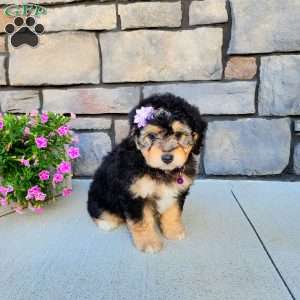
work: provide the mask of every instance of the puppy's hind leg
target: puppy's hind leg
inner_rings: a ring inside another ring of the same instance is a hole
[[[89,198],[87,204],[87,209],[89,213],[89,214],[93,220],[98,226],[101,229],[106,231],[110,231],[118,227],[123,221],[120,217],[115,214],[109,212],[104,210],[101,206],[100,208],[99,198],[98,195],[93,194],[93,190],[90,190],[89,194]]]
[[[120,224],[124,223],[123,219],[114,214],[104,211],[98,218],[94,218],[95,223],[97,224],[100,229],[107,231],[111,231],[117,228]]]

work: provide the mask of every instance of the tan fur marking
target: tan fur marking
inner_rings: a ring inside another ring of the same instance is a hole
[[[177,201],[177,196],[179,192],[179,187],[178,187],[174,184],[159,184],[155,192],[156,197],[158,198],[156,202],[157,212],[162,213],[166,210],[171,206]]]
[[[172,128],[173,132],[182,132],[191,133],[191,129],[185,124],[178,121],[174,121],[172,124]]]
[[[145,127],[144,128],[142,132],[144,133],[142,134],[155,133],[159,133],[163,130],[162,129],[161,127],[150,124]]]
[[[149,197],[153,196],[153,194],[155,190],[155,185],[156,185],[155,181],[152,180],[150,176],[146,175],[142,176],[144,177],[139,178],[131,185],[130,190],[132,194],[136,197],[148,198]]]
[[[155,225],[154,219],[153,212],[150,207],[146,206],[144,210],[143,220],[136,223],[130,220],[127,221],[128,228],[132,235],[133,241],[137,249],[144,252],[153,253],[158,252],[162,247],[162,242],[159,237],[155,230],[154,223]]]
[[[154,168],[159,168],[163,170],[171,170],[175,168],[176,167],[183,166],[185,163],[189,155],[192,148],[192,146],[188,146],[184,147],[183,146],[179,146],[170,152],[168,153],[173,154],[174,158],[173,162],[172,163],[168,165],[164,164],[161,158],[164,152],[157,145],[153,145],[150,149],[145,149],[141,150],[142,153],[148,165]]]
[[[177,202],[176,202],[163,213],[160,218],[160,226],[163,234],[167,239],[176,240],[180,240],[184,238],[185,236],[185,232],[184,227],[181,220],[181,212]]]
[[[149,198],[149,200],[154,197],[160,199],[164,198],[164,195],[170,193],[166,191],[172,189],[174,194],[178,195],[178,192],[185,190],[191,186],[193,179],[183,174],[184,184],[177,184],[175,177],[173,182],[168,184],[161,182],[161,183],[152,179],[149,175],[145,175],[136,179],[130,188],[131,193],[136,197]]]
[[[159,182],[154,180],[149,176],[145,175],[139,178],[131,185],[130,190],[134,197],[140,197],[144,199],[152,200],[155,199],[156,203],[157,211],[162,214],[166,210],[176,202],[179,192],[183,191],[189,188],[192,183],[192,179],[184,174],[182,176],[184,180],[184,184],[178,184],[175,177],[173,182],[167,184],[163,182]]]
[[[103,230],[108,231],[110,231],[116,228],[121,224],[125,222],[119,217],[115,215],[108,212],[103,212],[98,219],[94,219],[95,223]]]
[[[161,159],[162,154],[162,150],[156,145],[152,145],[150,149],[144,150],[142,152],[148,164],[149,165],[155,168],[158,168],[164,165]]]
[[[195,132],[193,134],[193,139],[195,143],[197,140],[198,140],[200,136]]]

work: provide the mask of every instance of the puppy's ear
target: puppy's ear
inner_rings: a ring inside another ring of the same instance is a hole
[[[207,123],[202,119],[199,111],[197,107],[190,105],[191,106],[187,107],[186,113],[187,113],[193,126],[193,135],[194,145],[192,149],[192,152],[197,155],[200,153],[200,149],[204,135],[204,132],[207,126]]]
[[[192,152],[197,155],[200,153],[200,147],[201,147],[204,136],[204,132],[207,126],[207,123],[200,118],[200,119],[197,120],[197,124],[196,131],[194,135],[194,145],[192,149]]]
[[[142,146],[139,140],[139,130],[136,126],[132,126],[130,129],[128,137],[135,143],[137,149],[140,150],[142,149]]]
[[[140,151],[140,147],[138,139],[138,130],[134,125],[132,128],[131,126],[128,137],[134,142],[138,150],[139,149]]]
[[[135,136],[133,138],[137,149],[140,150],[142,149],[142,145],[140,143],[137,135],[133,135]]]

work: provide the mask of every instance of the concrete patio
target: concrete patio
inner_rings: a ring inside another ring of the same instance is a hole
[[[176,299],[191,300],[198,299],[245,300],[252,299],[271,300],[300,299],[300,183],[260,181],[198,180],[192,189],[184,210],[184,220],[187,230],[187,238],[183,241],[165,241],[164,248],[161,253],[154,255],[140,253],[133,246],[126,228],[122,227],[114,232],[106,233],[99,231],[87,216],[86,207],[86,197],[89,181],[75,180],[74,185],[75,192],[71,198],[64,199],[48,207],[43,215],[26,214],[21,216],[14,214],[0,218],[0,300],[62,300],[66,299],[145,300]]]

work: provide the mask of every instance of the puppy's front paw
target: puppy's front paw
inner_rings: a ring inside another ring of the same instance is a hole
[[[178,203],[176,203],[172,206],[161,215],[160,220],[160,227],[162,232],[165,237],[166,238],[172,240],[181,240],[185,238],[185,231],[181,218],[181,212]]]
[[[136,239],[135,237],[134,241],[136,248],[140,250],[141,251],[148,253],[154,253],[158,252],[162,249],[163,245],[162,241],[158,237],[154,236],[156,237],[147,237]]]
[[[185,237],[185,230],[183,225],[181,224],[175,224],[172,226],[162,227],[162,232],[165,238],[169,239],[170,240],[183,240]]]

